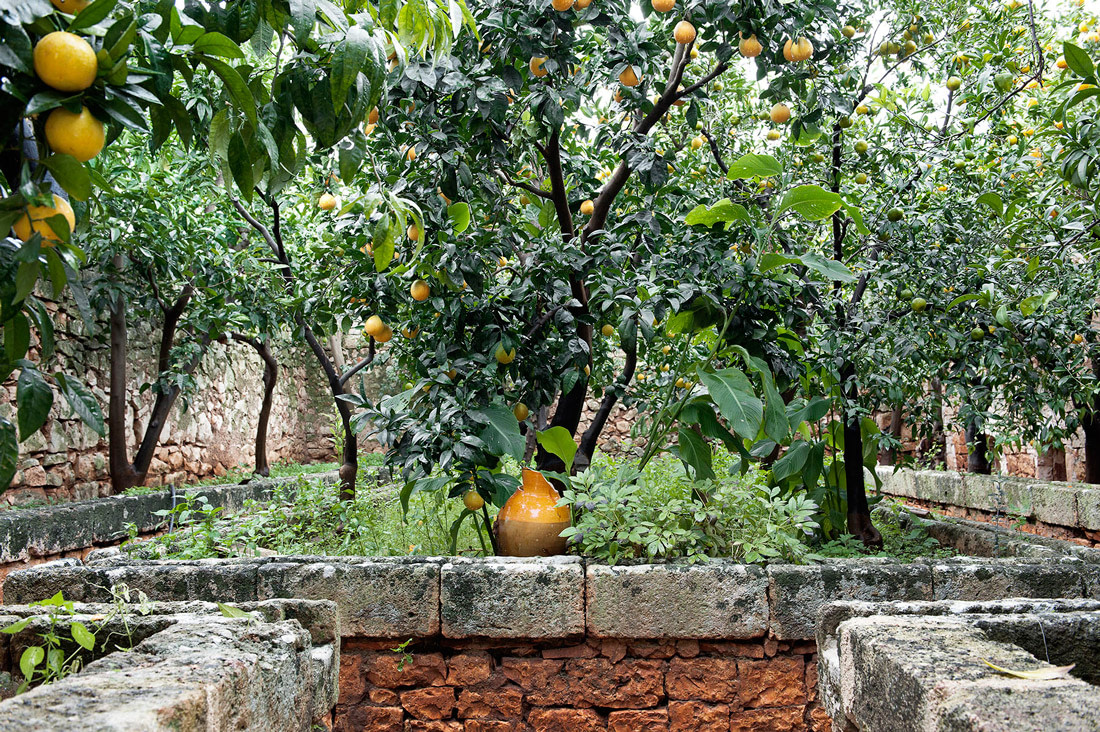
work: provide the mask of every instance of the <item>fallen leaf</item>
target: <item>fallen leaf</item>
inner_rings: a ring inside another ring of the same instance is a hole
[[[1029,670],[1016,670],[1004,668],[996,665],[983,658],[984,663],[1000,673],[1017,678],[1032,680],[1051,680],[1065,678],[1069,677],[1069,673],[1075,666],[1075,664],[1061,667],[1052,667]]]

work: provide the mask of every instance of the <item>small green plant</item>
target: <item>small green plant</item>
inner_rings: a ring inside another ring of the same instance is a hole
[[[682,558],[694,563],[712,557],[727,557],[750,562],[777,560],[799,562],[813,559],[807,540],[818,526],[813,519],[818,506],[804,495],[782,497],[778,488],[764,486],[762,475],[755,471],[711,481],[693,481],[679,462],[668,458],[657,458],[641,472],[634,465],[595,465],[571,479],[560,503],[573,510],[574,524],[563,532],[573,550],[585,556],[611,563],[633,560],[660,561]]]
[[[922,522],[911,514],[903,504],[884,498],[874,509],[875,524],[882,535],[884,544],[882,550],[870,551],[861,541],[846,533],[815,549],[815,553],[825,558],[887,557],[905,561],[912,561],[919,558],[939,558],[953,556],[958,552],[943,545],[928,533]]]
[[[177,558],[191,559],[214,555],[221,542],[222,534],[218,518],[223,512],[223,507],[213,506],[204,494],[178,494],[179,501],[174,508],[155,511],[154,515],[162,519],[161,527],[170,529],[169,538],[180,538],[174,529],[184,529],[191,540],[174,551],[169,552]]]
[[[413,641],[411,637],[390,650],[400,656],[397,669],[399,672],[410,666],[414,663],[414,659],[408,648]]]

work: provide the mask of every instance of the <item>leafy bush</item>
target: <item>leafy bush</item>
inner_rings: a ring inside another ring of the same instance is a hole
[[[953,556],[958,552],[941,544],[927,532],[920,520],[915,518],[902,503],[883,498],[873,510],[875,524],[884,539],[883,549],[876,551],[869,550],[863,542],[850,535],[845,534],[817,548],[816,553],[826,558],[873,557],[887,557],[908,561],[923,557],[935,558]]]
[[[710,557],[726,557],[754,563],[774,559],[797,562],[813,559],[806,541],[818,526],[812,518],[818,506],[803,494],[782,498],[778,488],[767,488],[759,471],[725,477],[715,481],[693,481],[677,461],[670,458],[652,461],[643,472],[630,464],[593,465],[587,472],[573,478],[560,503],[573,509],[574,525],[563,532],[574,551],[590,558],[613,563],[632,560],[663,561],[682,557],[694,562]]]

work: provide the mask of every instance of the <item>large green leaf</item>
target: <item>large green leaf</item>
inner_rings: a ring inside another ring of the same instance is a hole
[[[223,34],[216,32],[206,32],[191,45],[194,51],[214,56],[232,59],[244,58],[244,54],[240,49],[239,45]]]
[[[54,376],[63,395],[75,414],[88,426],[101,436],[105,436],[105,428],[103,416],[100,406],[94,395],[75,377],[58,372]]]
[[[392,261],[395,249],[395,231],[396,225],[391,214],[384,214],[375,225],[373,233],[372,246],[376,271],[381,272],[387,268]]]
[[[39,371],[24,360],[17,383],[16,394],[20,440],[25,440],[40,429],[45,422],[53,402],[53,392]]]
[[[488,424],[479,436],[489,451],[498,456],[508,455],[518,461],[522,461],[525,448],[525,441],[519,430],[519,424],[513,413],[508,407],[494,404],[486,407],[479,411],[488,419]]]
[[[692,467],[697,479],[715,479],[712,463],[712,453],[709,444],[692,429],[685,427],[681,427],[678,432],[678,449],[680,459],[686,464]]]
[[[774,157],[764,154],[754,154],[750,153],[741,157],[730,165],[727,176],[731,180],[755,177],[770,177],[778,175],[783,171],[780,164]]]
[[[1087,52],[1074,44],[1068,42],[1064,42],[1063,47],[1063,55],[1069,68],[1082,77],[1087,77],[1093,74],[1095,68]]]
[[[571,474],[573,462],[577,451],[577,445],[566,428],[559,426],[555,426],[538,433],[536,437],[539,444],[546,451],[562,459],[566,467],[565,474]]]
[[[808,184],[796,187],[786,192],[780,202],[776,212],[777,217],[789,210],[793,210],[809,221],[817,221],[828,217],[840,209],[844,203],[838,194],[828,191],[817,185]]]
[[[84,201],[91,195],[92,189],[91,179],[87,170],[75,157],[67,154],[53,154],[43,160],[42,164],[49,169],[58,183],[69,195],[78,200]]]
[[[471,214],[469,205],[464,202],[456,202],[448,206],[447,212],[449,217],[452,221],[455,233],[462,233],[469,227],[471,219]]]
[[[717,223],[727,223],[737,220],[749,222],[750,220],[747,210],[739,204],[731,202],[728,198],[723,198],[709,208],[704,204],[698,205],[685,216],[685,223],[690,226],[695,225],[711,226]]]
[[[291,18],[291,23],[295,39],[300,44],[304,44],[308,39],[314,26],[316,17],[316,5],[315,0],[289,0],[289,6]]]
[[[243,112],[254,127],[258,124],[256,104],[253,95],[244,79],[238,70],[221,60],[205,55],[199,55],[198,59],[218,75],[223,82],[229,95],[239,110]]]
[[[842,282],[854,282],[856,277],[844,264],[832,259],[828,259],[812,252],[807,252],[798,258],[803,264],[830,280]]]
[[[1004,204],[1002,198],[995,192],[989,191],[981,195],[976,199],[976,203],[984,204],[990,207],[998,216],[1002,216],[1004,212]]]
[[[701,381],[707,388],[722,414],[737,434],[746,439],[754,439],[759,432],[763,416],[763,405],[760,399],[756,397],[750,380],[739,370],[732,367],[713,372],[705,371],[700,367],[698,373]]]
[[[15,474],[18,461],[18,442],[14,425],[5,418],[0,417],[0,494],[8,488]]]
[[[331,92],[334,110],[338,112],[343,105],[350,88],[355,85],[356,79],[366,63],[370,54],[371,37],[367,31],[358,26],[351,26],[347,31],[343,41],[338,45],[332,57],[331,84]]]
[[[805,440],[795,440],[780,459],[776,461],[772,467],[772,476],[775,481],[781,481],[801,471],[806,463],[811,451],[810,443]]]

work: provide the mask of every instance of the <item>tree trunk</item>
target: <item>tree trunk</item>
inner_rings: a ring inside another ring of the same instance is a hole
[[[110,342],[109,408],[108,413],[109,467],[113,492],[120,493],[140,483],[129,461],[126,424],[126,396],[128,345],[126,311],[125,303],[121,295],[111,302],[109,310]]]
[[[254,473],[266,477],[270,475],[267,453],[267,437],[269,420],[278,373],[278,365],[266,341],[264,341],[239,334],[232,334],[234,339],[252,346],[264,362],[264,373],[263,377],[264,393],[259,414],[255,439],[255,466]]]
[[[895,440],[899,440],[902,432],[903,414],[900,407],[895,407],[891,412],[891,417],[888,432]],[[879,451],[878,461],[881,465],[896,465],[898,457],[898,450],[895,446]]]
[[[358,453],[357,436],[351,426],[351,408],[347,401],[340,398],[344,393],[344,385],[321,344],[302,316],[298,314],[296,321],[318,362],[325,374],[341,420],[341,426],[344,432],[344,443],[339,471],[341,500],[353,500],[355,496],[358,467]]]
[[[980,432],[976,421],[972,420],[968,424],[966,430],[966,439],[968,451],[967,470],[972,473],[990,474],[991,470],[988,458],[988,439],[986,433]]]
[[[1091,410],[1086,410],[1082,419],[1082,429],[1084,434],[1085,448],[1085,479],[1087,483],[1094,484],[1100,483],[1100,393],[1092,398]],[[1092,354],[1092,368],[1095,379],[1100,380],[1100,354]]]
[[[881,534],[873,525],[864,480],[863,443],[860,417],[856,414],[844,417],[844,436],[843,457],[845,473],[847,510],[846,519],[848,533],[862,541],[869,548],[882,548],[883,542]],[[845,382],[843,389],[844,398],[849,405],[857,404],[858,393],[855,383],[855,370],[853,364],[846,364],[841,372]]]

